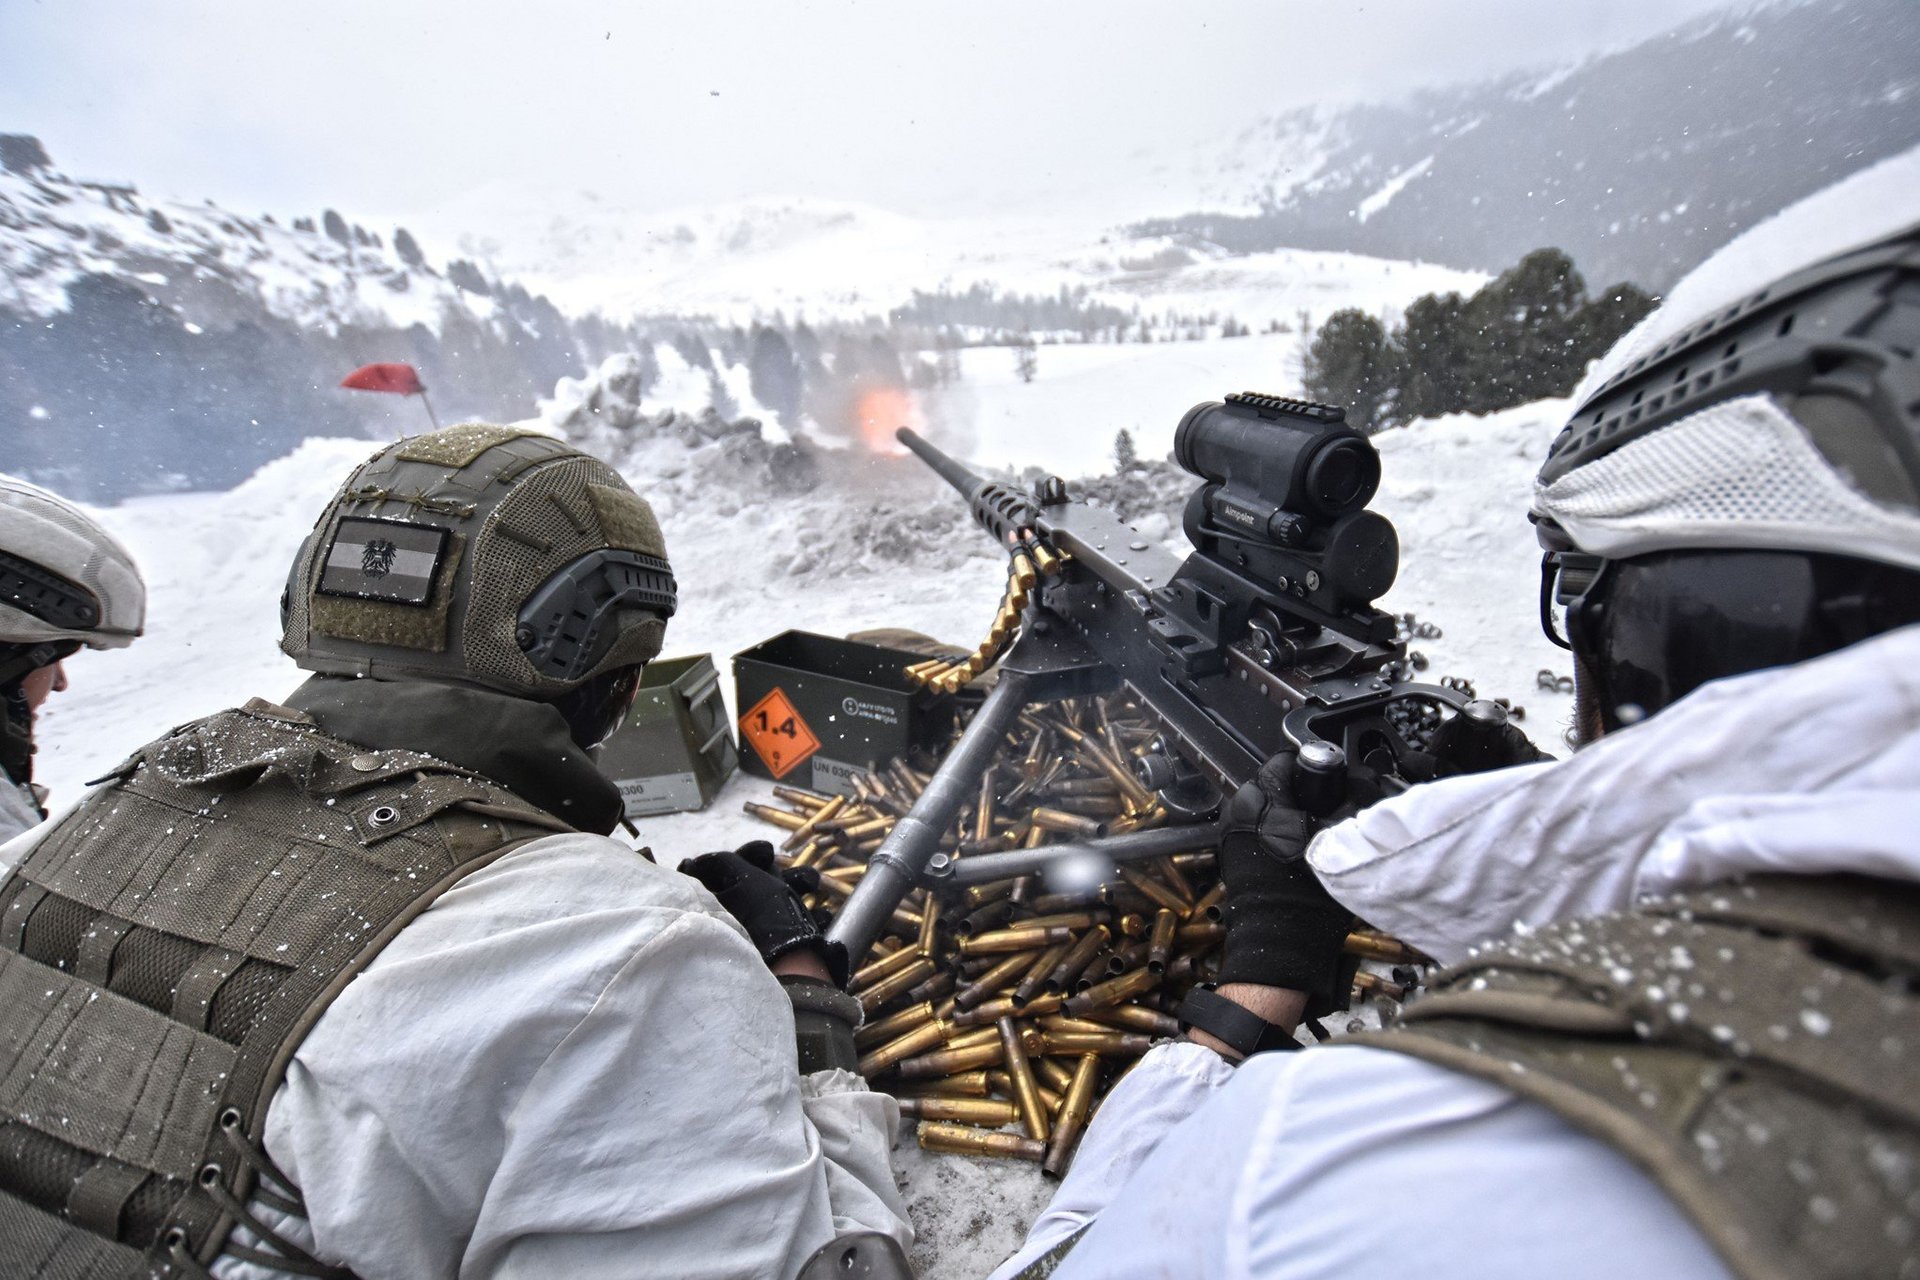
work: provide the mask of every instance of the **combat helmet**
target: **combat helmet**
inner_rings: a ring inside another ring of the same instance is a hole
[[[69,656],[83,646],[101,649],[125,647],[143,632],[146,595],[141,574],[129,552],[78,506],[22,480],[0,475],[0,700],[0,764],[19,782],[30,776],[32,718],[19,683],[31,672]]]
[[[1580,405],[1551,448],[1537,479],[1531,513],[1542,547],[1541,616],[1549,638],[1574,651],[1587,732],[1629,725],[1715,678],[1812,658],[1920,619],[1920,206],[1920,149],[1872,168],[1794,207],[1731,243],[1676,286],[1666,303],[1601,361],[1576,396]]]
[[[388,445],[355,470],[321,516],[295,558],[283,602],[283,650],[301,666],[316,673],[477,686],[558,706],[582,745],[594,745],[622,710],[641,666],[659,652],[677,594],[659,526],[650,508],[612,468],[557,439],[529,428],[468,423]]]

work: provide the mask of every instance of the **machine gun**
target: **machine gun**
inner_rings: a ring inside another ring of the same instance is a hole
[[[1069,499],[1063,480],[1048,476],[1031,492],[978,476],[905,427],[896,436],[967,499],[977,521],[1012,553],[1008,591],[988,639],[966,660],[918,663],[907,672],[931,688],[951,693],[996,663],[997,679],[960,740],[880,848],[828,932],[858,961],[902,898],[918,886],[968,885],[1076,865],[1092,880],[1118,863],[1214,845],[1223,801],[1276,753],[1295,750],[1295,791],[1307,809],[1325,816],[1356,793],[1376,795],[1404,788],[1410,725],[1459,714],[1493,726],[1505,712],[1450,689],[1403,681],[1405,650],[1392,616],[1373,606],[1398,572],[1398,538],[1389,520],[1367,509],[1381,479],[1378,453],[1335,407],[1245,392],[1189,410],[1175,432],[1175,460],[1202,481],[1187,503],[1183,526],[1194,551],[1181,561],[1102,508]],[[1162,736],[1135,761],[1104,756],[1122,791],[1176,824],[1071,844],[956,858],[939,847],[955,818],[973,799],[1009,728],[1029,703],[1102,694],[1123,685],[1151,710],[1162,726]]]

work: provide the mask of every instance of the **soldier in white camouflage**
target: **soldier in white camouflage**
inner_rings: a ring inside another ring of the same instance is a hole
[[[39,487],[0,475],[0,716],[0,841],[6,841],[44,819],[46,792],[33,779],[35,719],[48,696],[68,688],[64,661],[84,647],[107,649],[125,647],[141,634],[145,610],[145,585],[131,555],[91,517],[72,503]]]
[[[278,703],[255,699],[138,747],[73,814],[30,836],[0,899],[0,1276],[788,1276],[842,1233],[875,1232],[896,1252],[911,1238],[888,1158],[896,1106],[853,1072],[858,1003],[840,989],[845,969],[789,888],[747,852],[702,855],[681,875],[611,839],[623,802],[592,753],[621,719],[677,605],[677,588],[652,510],[616,472],[558,440],[529,429],[468,424],[386,446],[348,478],[297,555],[283,602],[283,648],[314,676]]]
[[[1316,834],[1290,793],[1291,760],[1278,758],[1233,801],[1221,850],[1229,923],[1221,985],[1179,1042],[1154,1049],[1105,1100],[1056,1199],[996,1279],[1188,1275],[1598,1280],[1620,1276],[1827,1280],[1920,1275],[1920,202],[1920,150],[1865,172],[1758,227],[1697,270],[1597,368],[1540,472],[1530,515],[1543,546],[1541,621],[1576,662],[1578,751],[1567,761],[1540,761],[1516,732],[1506,766],[1412,787]],[[1328,969],[1343,932],[1307,927],[1337,907],[1394,933],[1445,965],[1391,1028],[1289,1053],[1305,995],[1288,976]]]

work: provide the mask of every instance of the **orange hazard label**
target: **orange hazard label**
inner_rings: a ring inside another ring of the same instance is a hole
[[[742,716],[739,722],[742,737],[756,752],[776,779],[784,777],[790,770],[816,752],[820,746],[819,740],[800,717],[783,691],[776,687]]]

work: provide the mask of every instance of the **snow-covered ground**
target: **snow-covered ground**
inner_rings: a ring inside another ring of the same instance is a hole
[[[626,450],[631,481],[659,507],[683,597],[667,652],[711,652],[726,673],[730,655],[790,626],[834,634],[880,625],[907,626],[965,644],[976,640],[998,601],[1005,561],[966,518],[958,498],[906,458],[843,453],[810,494],[786,499],[733,483],[718,452],[658,441]],[[70,663],[72,690],[52,700],[42,718],[39,776],[64,803],[136,745],[173,725],[256,695],[280,698],[303,677],[278,650],[278,601],[295,548],[347,472],[370,451],[365,440],[312,440],[231,492],[137,499],[99,514],[140,560],[152,590],[148,635],[125,651],[83,654]],[[1528,707],[1525,728],[1556,750],[1571,700],[1533,688],[1540,668],[1565,674],[1563,656],[1540,636],[1534,616],[1537,554],[1524,513],[1531,477],[1566,406],[1549,401],[1488,418],[1425,422],[1379,437],[1386,475],[1376,506],[1397,523],[1404,549],[1401,578],[1382,605],[1439,624],[1445,636],[1417,644],[1433,660],[1428,675],[1469,675],[1484,694],[1511,696]],[[1146,456],[1163,454],[1179,416],[1195,402],[1247,387],[1286,389],[1289,345],[1275,338],[1195,343],[1042,348],[1037,380],[1021,384],[1005,351],[968,352],[964,379],[916,408],[933,436],[984,467],[1034,462],[1074,476],[1107,471],[1114,431],[1133,428]],[[922,1237],[919,1260],[928,1279],[980,1275],[1012,1248],[1051,1191],[1031,1167],[919,1153],[905,1128],[897,1159]],[[647,821],[642,838],[667,859],[765,834],[740,803],[763,796],[765,784],[737,777],[707,812]],[[1147,535],[1180,544],[1177,519],[1140,521]]]

